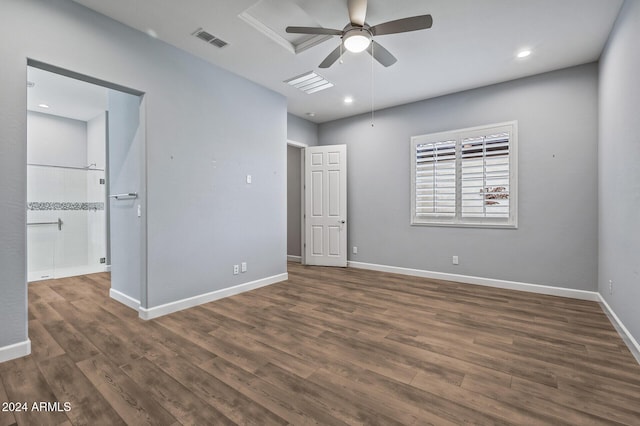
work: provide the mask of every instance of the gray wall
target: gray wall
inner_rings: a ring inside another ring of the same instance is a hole
[[[379,111],[372,129],[369,114],[319,125],[319,144],[347,144],[349,154],[348,175],[349,247],[358,246],[358,255],[350,254],[350,260],[361,262],[595,291],[597,271],[597,168],[598,69],[596,64],[590,64]],[[410,136],[500,122],[518,120],[519,226],[517,230],[410,226]],[[460,265],[452,265],[452,255],[459,255]]]
[[[109,215],[111,278],[111,288],[146,306],[142,298],[147,283],[145,259],[146,255],[145,245],[141,244],[145,237],[144,215],[138,218],[137,211],[138,206],[145,212],[146,189],[144,185],[145,166],[143,157],[144,149],[144,117],[140,110],[141,97],[113,90],[108,90],[108,113],[107,128],[108,140],[107,147],[108,155],[107,182],[110,194],[137,193],[137,199],[123,200],[109,199]]]
[[[288,146],[287,149],[287,255],[301,256],[301,149],[296,147]],[[309,146],[314,146],[318,144],[318,125],[314,123],[291,114],[287,114],[287,139],[293,141],[307,144]]]
[[[314,146],[318,144],[318,125],[309,121],[291,114],[287,114],[287,139],[290,140],[306,144],[310,146]]]
[[[598,290],[636,340],[640,342],[640,311],[638,304],[640,297],[640,125],[638,118],[640,111],[640,89],[638,77],[640,68],[640,50],[637,45],[640,38],[640,2],[626,0],[600,62],[600,94],[599,165],[599,263]],[[613,294],[609,294],[609,280],[613,281]]]
[[[0,38],[12,41],[0,43],[2,75],[0,82],[0,248],[0,347],[27,339],[25,222],[26,188],[26,73],[27,57],[145,92],[147,105],[148,215],[149,250],[148,255],[148,307],[286,272],[286,146],[287,130],[286,99],[279,95],[67,0],[2,0],[0,17]],[[248,273],[232,276],[232,264],[248,261]],[[253,174],[253,185],[245,184],[245,174]]]

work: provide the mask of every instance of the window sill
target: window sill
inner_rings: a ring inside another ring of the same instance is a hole
[[[496,224],[488,223],[460,223],[438,222],[411,222],[409,226],[430,227],[443,227],[466,228],[476,228],[499,229],[518,229],[517,223],[502,224],[494,223]]]

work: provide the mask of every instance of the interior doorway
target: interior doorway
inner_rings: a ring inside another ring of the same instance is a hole
[[[312,146],[289,140],[287,148],[287,260],[301,263],[307,265],[344,267],[348,266],[347,243],[347,145]]]
[[[27,144],[27,224],[27,265],[30,281],[59,278],[98,272],[112,271],[110,296],[136,309],[146,305],[146,207],[145,113],[143,93],[138,91],[29,59],[27,70],[28,125]]]
[[[287,261],[302,262],[303,258],[303,240],[304,224],[303,220],[304,204],[304,189],[303,185],[304,179],[303,171],[304,151],[307,146],[306,144],[289,140],[287,143]]]
[[[303,179],[304,195],[303,257],[305,265],[344,267],[348,266],[347,245],[348,224],[347,219],[347,146],[344,144],[307,147],[304,151]]]

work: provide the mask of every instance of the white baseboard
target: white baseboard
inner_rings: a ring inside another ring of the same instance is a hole
[[[399,267],[348,261],[348,266],[355,268],[372,270],[413,276],[472,284],[498,288],[515,290],[584,300],[595,301],[600,301],[599,294],[595,292],[559,287],[502,280],[455,274],[437,272]]]
[[[637,341],[625,326],[609,305],[602,295],[598,293],[599,301],[604,308],[605,312],[608,316],[612,322],[614,326],[623,339],[626,345],[629,347],[630,351],[635,358],[640,364],[640,345]]]
[[[187,298],[150,308],[139,307],[139,318],[148,320],[182,310],[230,296],[279,282],[284,281],[288,279],[288,273],[281,274],[222,289],[196,296]]]
[[[25,356],[31,354],[31,342],[28,338],[27,340],[22,342],[2,347],[0,347],[0,363],[7,361]]]
[[[115,300],[125,305],[126,306],[138,311],[140,306],[140,301],[112,288],[111,288],[109,292],[110,297]]]
[[[301,256],[291,255],[287,255],[287,261],[295,262],[300,263],[301,263]]]

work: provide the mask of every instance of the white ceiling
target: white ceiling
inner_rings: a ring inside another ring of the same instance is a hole
[[[84,121],[88,121],[107,110],[107,92],[106,88],[32,67],[27,68],[27,80],[35,85],[27,88],[27,110]],[[41,103],[48,106],[48,108],[40,107]]]
[[[367,22],[372,25],[391,20],[428,13],[433,16],[433,27],[429,30],[376,37],[377,41],[397,57],[398,63],[388,68],[373,63],[373,83],[376,109],[402,104],[598,60],[622,4],[620,0],[369,0]],[[319,69],[318,65],[339,43],[339,38],[335,37],[298,54],[287,48],[286,40],[293,41],[285,32],[285,25],[311,25],[315,23],[328,28],[342,29],[349,20],[345,0],[109,0],[74,0],[79,3],[184,50],[286,96],[289,112],[318,123],[370,111],[372,98],[372,61],[367,53],[345,55],[343,64],[337,63],[327,70]],[[286,85],[283,81],[313,69],[333,83],[336,87],[309,95]],[[219,49],[191,36],[200,27],[230,44]],[[239,16],[250,8],[258,14],[260,23],[271,29],[272,38]],[[527,59],[516,59],[515,54],[524,47],[534,51]],[[348,95],[354,98],[352,105],[345,105],[342,100]],[[272,15],[264,12],[277,5]],[[316,117],[306,116],[312,111]]]

